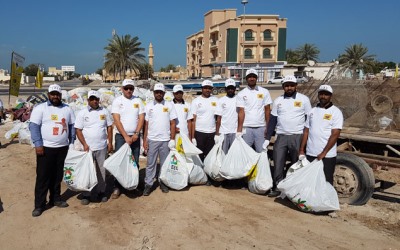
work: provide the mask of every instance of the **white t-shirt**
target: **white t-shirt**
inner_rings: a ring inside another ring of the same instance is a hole
[[[93,109],[89,107],[80,111],[77,115],[75,124],[75,128],[81,129],[86,142],[91,150],[94,151],[103,149],[107,147],[107,127],[112,126],[113,123],[110,112],[105,108],[100,107],[96,110]]]
[[[60,106],[54,106],[46,102],[38,105],[33,108],[30,118],[30,122],[32,122],[38,125],[41,125],[41,133],[43,141],[43,146],[47,147],[56,148],[67,146],[69,143],[68,134],[69,136],[69,130],[68,125],[73,125],[75,121],[75,117],[73,112],[71,108],[65,104],[61,104]]]
[[[268,90],[260,86],[256,86],[253,90],[247,87],[240,91],[237,96],[237,107],[244,108],[245,116],[243,127],[259,127],[266,126],[265,115],[265,106],[270,105],[272,101],[270,94]]]
[[[176,127],[180,129],[180,133],[184,134],[187,136],[189,136],[188,125],[188,120],[192,119],[191,118],[189,114],[190,112],[190,105],[185,102],[184,104],[180,103],[174,103],[175,110],[177,115],[177,118],[175,119],[176,123]]]
[[[224,96],[218,100],[215,115],[221,116],[221,125],[219,130],[220,134],[223,134],[236,133],[237,129],[238,121],[238,116],[236,104],[236,96],[229,98],[228,96]]]
[[[154,141],[170,141],[170,121],[176,119],[177,115],[173,103],[169,101],[163,101],[160,103],[155,102],[157,101],[152,101],[145,106],[145,114],[146,112],[145,120],[148,121],[148,128],[147,139]]]
[[[333,105],[327,109],[324,108],[314,107],[307,116],[307,120],[305,126],[309,129],[309,133],[306,150],[306,154],[315,157],[322,152],[326,145],[331,134],[331,129],[342,129],[343,125],[343,117],[342,112],[335,106]],[[329,158],[335,157],[337,154],[336,147],[336,143],[327,154],[326,157]]]
[[[215,111],[216,109],[218,98],[211,96],[209,98],[205,98],[202,96],[198,96],[200,97],[195,98],[192,103],[191,106],[191,111],[192,115],[196,115],[196,119],[195,130],[204,133],[214,133],[216,129]]]
[[[311,111],[311,105],[308,97],[302,94],[297,92],[295,98],[288,97],[284,99],[284,95],[277,97],[274,101],[272,110],[271,115],[277,116],[277,126],[276,128],[277,134],[291,135],[294,134],[302,134],[304,129],[305,121],[305,115]]]
[[[136,97],[132,97],[131,99],[128,99],[122,95],[114,99],[112,106],[112,114],[120,114],[120,120],[127,135],[133,135],[138,125],[139,115],[144,113],[144,107],[143,103],[141,99]]]

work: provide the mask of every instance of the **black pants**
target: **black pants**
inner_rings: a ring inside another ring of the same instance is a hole
[[[324,172],[327,183],[328,182],[333,185],[334,174],[336,162],[336,157],[331,157],[333,158],[323,158],[322,160],[324,167]],[[307,155],[306,156],[307,160],[310,162],[317,158],[315,157]]]
[[[195,136],[194,136],[197,142],[197,146],[203,153],[199,155],[199,156],[203,162],[205,158],[215,144],[214,138],[215,134],[216,133],[204,133],[197,131],[195,131]]]
[[[44,147],[44,156],[37,156],[37,160],[35,192],[35,208],[44,208],[46,203],[47,192],[49,191],[50,194],[49,199],[50,203],[57,201],[60,201],[61,191],[61,182],[63,178],[63,173],[64,163],[66,156],[68,152],[68,146],[64,146],[66,147],[54,148]]]

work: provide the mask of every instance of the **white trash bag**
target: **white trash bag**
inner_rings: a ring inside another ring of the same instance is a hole
[[[290,176],[294,172],[310,164],[310,163],[304,156],[304,159],[300,160],[299,160],[288,169],[286,176]]]
[[[184,188],[188,185],[189,173],[188,167],[186,166],[186,162],[184,158],[175,150],[171,150],[161,167],[159,179],[167,186],[171,188],[176,190],[180,190]]]
[[[223,140],[220,140],[217,144],[216,143],[207,155],[204,160],[204,170],[207,175],[215,181],[223,181],[224,177],[220,175],[220,170],[225,157],[225,155],[222,149],[222,146]]]
[[[257,164],[260,154],[256,152],[245,142],[243,138],[240,137],[235,139],[230,148],[221,166],[220,173],[224,178],[229,179],[240,179],[244,177],[249,176],[253,167]]]
[[[269,161],[268,157],[267,152],[263,151],[260,155],[259,159],[257,163],[252,172],[248,178],[248,187],[250,192],[257,194],[264,194],[273,186],[273,182],[270,167]]]
[[[70,189],[74,191],[91,191],[97,184],[97,177],[96,170],[93,159],[91,151],[87,152],[83,151],[69,150],[65,160],[64,165],[64,171],[63,180],[66,185]]]
[[[326,181],[322,161],[315,160],[308,165],[294,172],[279,183],[277,187],[281,192],[280,198],[288,197],[301,211],[308,212],[316,212],[340,210],[338,196],[333,186]]]
[[[177,134],[175,138],[176,143],[176,147],[177,151],[183,155],[187,156],[196,155],[202,154],[202,151],[195,146],[186,135],[182,134]]]
[[[104,164],[104,168],[108,170],[126,190],[133,190],[137,188],[139,181],[139,171],[130,147],[126,142],[120,149],[111,156],[105,160]]]
[[[205,167],[204,166],[199,156],[197,155],[192,155],[194,156],[186,157],[185,156],[187,164],[193,164],[192,170],[190,172],[189,179],[189,183],[193,185],[203,185],[207,183],[208,179],[206,174],[203,169]]]

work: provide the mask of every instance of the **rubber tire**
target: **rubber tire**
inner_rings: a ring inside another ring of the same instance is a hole
[[[212,93],[214,95],[218,95],[218,89],[217,88],[213,88]]]
[[[339,198],[341,203],[347,203],[351,205],[362,205],[366,204],[373,194],[375,187],[375,180],[373,172],[371,167],[361,158],[357,156],[347,153],[338,153],[337,158],[336,165],[343,165],[347,167],[352,170],[355,174],[359,184],[357,189],[354,195],[347,198]]]
[[[220,88],[218,91],[219,94],[223,94],[227,92],[226,91],[225,88]]]
[[[268,84],[272,84],[272,82],[270,81],[268,81]]]

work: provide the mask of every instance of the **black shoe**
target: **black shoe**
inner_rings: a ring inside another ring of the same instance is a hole
[[[206,184],[204,185],[208,186],[211,186],[212,184],[210,180],[207,180]]]
[[[99,193],[98,195],[98,199],[102,202],[107,202],[108,200],[108,198],[105,193]]]
[[[90,203],[90,197],[83,197],[81,200],[81,204],[84,205],[89,205]]]
[[[55,201],[54,203],[54,207],[55,206],[62,208],[65,208],[69,206],[67,202],[63,201]]]
[[[168,193],[169,191],[168,187],[164,184],[161,182],[160,183],[160,189],[161,189],[163,193]]]
[[[38,217],[39,216],[43,213],[43,209],[41,208],[35,208],[32,212],[32,216],[34,217]]]
[[[150,195],[152,186],[148,185],[145,185],[145,190],[144,188],[143,195],[145,196],[149,196]]]
[[[281,193],[281,192],[275,189],[271,189],[269,193],[266,195],[269,197],[278,197]]]

